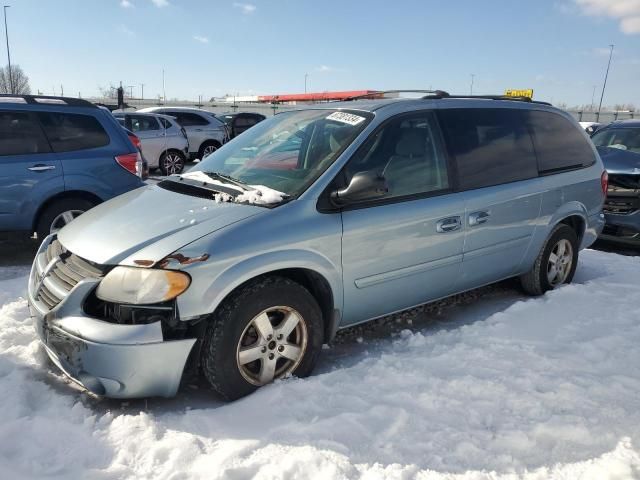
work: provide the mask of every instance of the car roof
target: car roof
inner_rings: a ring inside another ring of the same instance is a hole
[[[0,105],[10,104],[29,105],[51,106],[70,107],[82,107],[95,109],[99,109],[98,106],[86,100],[78,98],[56,96],[36,95],[1,94],[0,95]]]
[[[139,110],[139,112],[144,113],[155,113],[161,110],[169,110],[187,112],[199,113],[203,113],[215,116],[213,112],[197,108],[189,107],[181,107],[163,106],[158,107],[149,107]]]
[[[117,112],[113,112],[113,116],[123,116],[128,114],[131,115],[135,115],[155,117],[159,117],[164,118],[168,120],[175,121],[174,117],[166,114],[149,112],[133,111],[121,111]]]
[[[606,127],[612,127],[635,128],[640,127],[640,119],[627,119],[625,120],[621,120],[615,121],[607,125]]]
[[[390,107],[404,106],[408,110],[423,108],[489,108],[494,107],[520,109],[540,109],[566,113],[561,110],[548,104],[543,102],[512,100],[501,98],[473,98],[475,97],[463,98],[452,97],[448,98],[409,98],[369,99],[329,102],[309,105],[295,109],[339,109],[358,110],[368,112],[373,112]]]

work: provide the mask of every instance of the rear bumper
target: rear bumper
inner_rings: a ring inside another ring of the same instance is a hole
[[[135,398],[155,396],[171,397],[177,392],[188,356],[196,340],[192,339],[164,341],[160,322],[142,325],[120,325],[87,316],[82,309],[83,302],[100,281],[96,279],[86,279],[79,282],[60,303],[50,310],[36,298],[40,271],[35,260],[31,271],[28,288],[28,302],[37,333],[47,353],[55,365],[74,381],[94,394],[115,398]],[[50,236],[43,244],[37,254],[42,253],[50,241]]]

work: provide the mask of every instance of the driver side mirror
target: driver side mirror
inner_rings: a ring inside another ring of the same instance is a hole
[[[345,188],[335,190],[330,194],[331,203],[336,207],[342,207],[349,204],[354,203],[381,198],[387,195],[388,191],[387,183],[384,177],[377,172],[373,171],[363,171],[355,173],[350,182]]]

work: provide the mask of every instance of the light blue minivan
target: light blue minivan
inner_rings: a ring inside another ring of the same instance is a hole
[[[438,91],[419,99],[389,99],[328,103],[282,113],[262,122],[216,151],[191,171],[136,190],[98,206],[44,241],[34,262],[29,282],[29,301],[41,340],[53,361],[74,380],[95,394],[118,398],[175,395],[186,368],[201,373],[216,392],[228,399],[239,398],[280,377],[310,375],[324,343],[331,341],[337,330],[510,277],[520,277],[525,292],[537,295],[573,280],[579,250],[592,244],[604,225],[602,210],[607,180],[600,157],[584,132],[568,114],[546,104],[502,97],[460,98]]]

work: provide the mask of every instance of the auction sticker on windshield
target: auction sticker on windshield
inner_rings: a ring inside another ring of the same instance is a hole
[[[360,116],[344,112],[335,112],[325,118],[328,120],[336,121],[354,126],[360,123],[365,120],[365,117]]]

